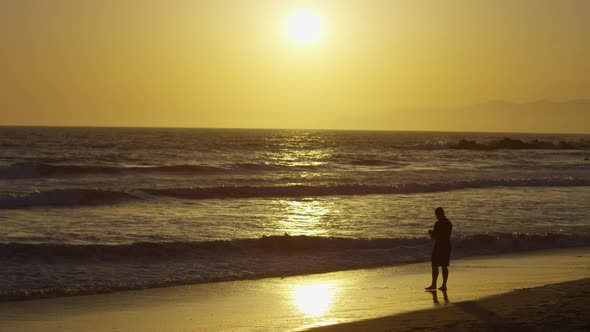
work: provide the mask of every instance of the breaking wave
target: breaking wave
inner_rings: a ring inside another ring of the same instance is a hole
[[[282,186],[235,186],[201,187],[172,188],[162,189],[144,189],[143,192],[153,195],[160,195],[178,198],[199,199],[228,198],[252,198],[275,197],[296,197],[341,196],[383,194],[407,194],[440,192],[465,189],[475,189],[499,187],[542,187],[571,186],[590,186],[590,181],[581,179],[569,178],[562,179],[554,178],[547,178],[543,179],[501,179],[479,180],[466,180],[443,183],[415,183],[395,185],[349,185],[315,186],[304,185]]]
[[[259,198],[291,198],[333,196],[342,196],[402,194],[412,194],[441,192],[468,189],[480,189],[500,187],[561,187],[590,186],[590,180],[571,178],[546,178],[542,179],[511,179],[467,180],[439,183],[414,183],[395,185],[363,185],[359,184],[345,185],[323,185],[319,186],[307,185],[275,186],[224,186],[202,187],[162,188],[149,188],[124,191],[77,188],[69,189],[58,189],[6,196],[0,198],[0,209],[10,209],[27,208],[39,206],[78,206],[112,204],[144,199],[148,197],[160,196],[183,199],[220,199],[231,198],[236,199]]]
[[[225,174],[229,172],[256,172],[290,170],[309,170],[319,167],[314,165],[304,166],[299,166],[277,165],[265,163],[239,163],[226,166],[228,167],[185,164],[177,165],[151,166],[105,166],[83,165],[71,165],[40,163],[17,163],[9,166],[0,167],[0,179],[24,179],[54,176],[78,176],[99,174],[114,175],[155,174],[198,175]]]
[[[23,208],[41,206],[69,206],[111,204],[139,198],[135,195],[122,191],[91,189],[79,189],[58,189],[43,191],[37,191],[30,193],[18,195],[12,195],[0,198],[0,209],[8,209]]]
[[[149,166],[101,166],[79,165],[60,165],[41,163],[18,163],[6,167],[0,168],[0,179],[13,179],[32,178],[48,176],[76,176],[90,174],[105,174],[148,173],[164,173],[191,174],[214,173],[222,172],[225,170],[219,167],[196,165],[189,165]]]
[[[14,273],[14,266],[19,266],[18,271],[29,276],[25,278],[8,278],[9,282],[0,285],[0,301],[32,299],[37,298],[110,292],[118,290],[141,289],[176,285],[296,275],[385,266],[427,261],[430,256],[431,240],[424,238],[395,238],[373,239],[334,238],[285,235],[281,236],[263,236],[262,238],[204,242],[175,242],[155,243],[147,242],[117,245],[28,244],[16,243],[0,244],[0,273]],[[453,258],[476,255],[583,246],[590,246],[590,235],[491,233],[453,238]]]
[[[324,237],[300,235],[296,236],[287,235],[265,236],[259,238],[209,241],[203,242],[140,242],[116,245],[98,244],[82,244],[22,243],[0,243],[0,259],[6,260],[29,261],[49,261],[53,262],[77,260],[89,261],[134,261],[144,259],[152,261],[185,258],[201,258],[235,253],[260,256],[276,254],[303,253],[320,253],[348,251],[431,248],[432,242],[429,238],[378,238],[374,239],[360,238]],[[508,233],[499,232],[455,237],[453,241],[453,248],[463,254],[506,252],[582,246],[590,245],[590,234],[577,235],[552,233],[544,234]]]

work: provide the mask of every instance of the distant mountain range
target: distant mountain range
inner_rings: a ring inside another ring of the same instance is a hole
[[[482,110],[507,110],[524,111],[528,110],[537,111],[570,111],[574,110],[585,111],[590,111],[590,99],[574,99],[576,100],[563,101],[563,102],[547,100],[540,100],[529,102],[525,102],[521,103],[502,100],[492,100],[482,103],[463,107],[467,109]]]
[[[450,107],[438,108],[434,107],[397,110],[373,114],[369,124],[375,129],[410,130],[503,132],[569,133],[585,133],[590,134],[590,99],[578,99],[560,102],[544,100],[520,103],[501,100],[492,100],[482,103],[458,107]]]
[[[491,126],[493,131],[551,132],[556,133],[590,133],[590,99],[578,99],[561,102],[542,100],[520,103],[498,100],[494,100],[483,103],[456,109],[457,116],[469,119],[470,123],[463,123],[467,126],[475,125],[481,128]]]

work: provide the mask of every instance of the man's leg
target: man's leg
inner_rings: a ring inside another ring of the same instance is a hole
[[[438,289],[445,290],[447,289],[447,282],[449,273],[448,268],[448,266],[442,266],[442,270],[443,280],[442,286]]]
[[[433,265],[432,268],[432,282],[430,286],[426,287],[427,290],[436,289],[436,285],[439,272],[438,269],[438,267]]]

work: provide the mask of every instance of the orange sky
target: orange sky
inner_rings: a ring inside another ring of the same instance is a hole
[[[361,129],[486,130],[467,124],[455,125],[452,116],[431,121],[427,112],[413,112],[413,108],[462,106],[497,98],[519,102],[545,99],[562,101],[590,97],[590,0],[493,0],[487,1],[457,0],[334,0],[330,1],[230,0],[195,1],[115,0],[9,0],[0,2],[0,125],[60,125],[317,128]],[[291,40],[285,30],[286,18],[298,8],[308,8],[318,13],[324,26],[323,34],[315,43],[303,44]],[[374,113],[385,114],[385,121],[377,127],[369,118]],[[539,121],[539,128],[551,128],[549,119],[537,116],[533,121]],[[573,122],[571,131],[581,131]]]

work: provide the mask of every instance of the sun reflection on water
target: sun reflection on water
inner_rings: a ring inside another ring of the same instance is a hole
[[[328,232],[329,225],[332,217],[337,211],[334,210],[332,204],[323,200],[311,199],[301,199],[297,200],[278,200],[274,202],[279,205],[283,211],[281,213],[282,215],[277,224],[281,232],[285,232],[292,235],[309,235],[313,236],[324,235]]]
[[[299,200],[297,201],[287,201],[287,208],[290,213],[288,218],[290,222],[299,223],[303,222],[310,223],[316,223],[320,221],[322,217],[330,213],[332,211],[326,205],[321,202],[317,200]]]
[[[293,299],[296,306],[305,316],[317,318],[326,315],[330,310],[334,301],[337,288],[335,284],[329,283],[322,284],[295,285],[293,291]]]
[[[297,150],[285,149],[285,150],[274,152],[267,152],[266,155],[267,160],[269,160],[271,164],[276,165],[293,167],[310,166],[318,166],[326,164],[326,159],[330,157],[331,155],[325,151],[320,149],[310,150]]]

